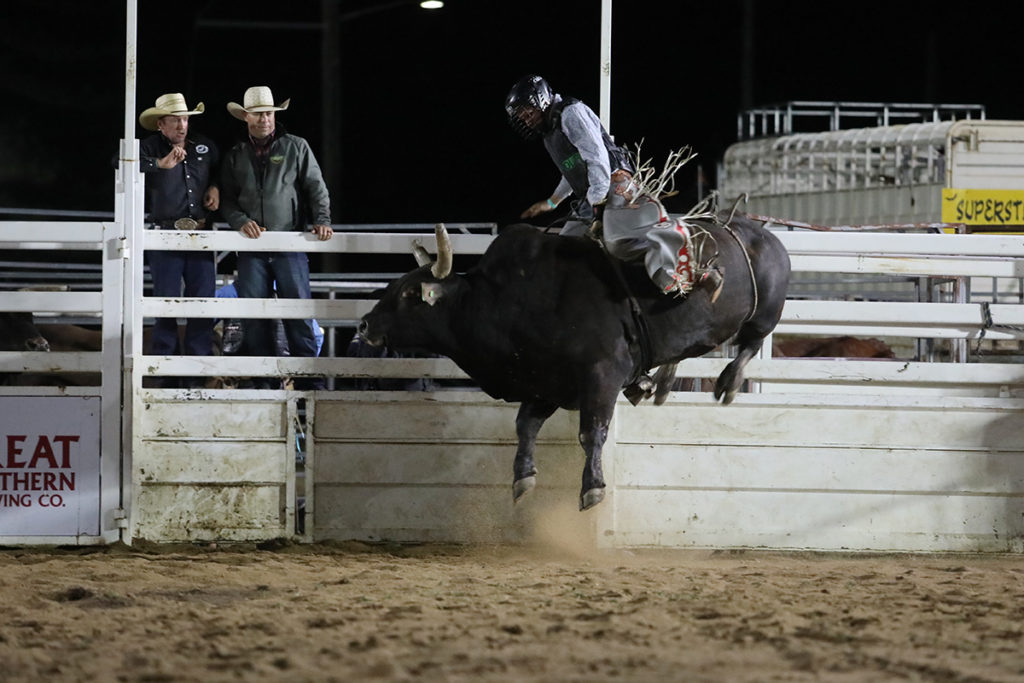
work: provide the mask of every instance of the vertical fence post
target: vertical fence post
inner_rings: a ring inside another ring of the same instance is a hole
[[[104,231],[103,300],[103,441],[105,455],[121,465],[116,481],[120,489],[120,510],[117,523],[122,541],[130,543],[132,536],[132,451],[135,386],[138,382],[133,371],[133,359],[141,354],[141,319],[135,315],[136,298],[141,290],[142,244],[139,238],[144,214],[144,185],[139,169],[139,145],[135,135],[137,45],[137,0],[126,0],[125,87],[124,136],[120,144],[120,161],[115,183],[115,225]]]

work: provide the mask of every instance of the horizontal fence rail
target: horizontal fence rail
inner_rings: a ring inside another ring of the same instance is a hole
[[[348,253],[375,254],[410,254],[410,259],[414,243],[419,243],[431,253],[437,253],[434,232],[414,234],[374,233],[335,233],[331,240],[321,241],[311,233],[279,232],[268,231],[255,239],[245,237],[234,231],[199,231],[193,232],[148,230],[144,232],[145,249],[269,252]],[[450,237],[454,252],[458,254],[482,254],[493,239],[492,235],[472,235],[453,233]]]
[[[879,334],[891,336],[917,336],[934,338],[995,339],[1024,339],[1024,307],[1014,304],[932,303],[789,300],[786,304],[777,332],[813,334]],[[353,324],[372,309],[377,300],[371,299],[332,300],[322,299],[300,300],[278,299],[193,299],[147,298],[143,310],[146,317],[225,317],[271,319],[284,318],[309,319]]]
[[[76,222],[56,223],[17,221],[0,223],[0,248],[7,250],[45,250],[78,249],[89,250],[98,249],[102,243],[105,224],[93,222]]]
[[[785,382],[832,382],[842,384],[857,384],[871,381],[881,384],[914,384],[921,383],[942,385],[969,384],[997,386],[1024,386],[1024,367],[999,364],[928,363],[891,360],[839,360],[786,358],[782,359],[754,359],[745,367],[744,374],[748,379]],[[270,370],[289,375],[308,376],[324,372],[331,375],[358,378],[396,378],[425,377],[435,379],[467,379],[466,375],[451,360],[443,358],[413,358],[391,359],[359,358],[323,358],[319,359],[284,357],[268,359],[253,357],[233,358],[233,367],[241,373],[257,375]],[[214,374],[223,369],[216,357],[170,357],[146,356],[147,368],[155,375],[186,374]],[[676,375],[683,377],[712,378],[719,376],[730,358],[693,358],[681,362]]]
[[[1024,236],[879,233],[832,233],[792,231],[775,231],[792,255],[811,254],[955,257],[971,256],[1024,259]],[[378,253],[410,253],[412,242],[419,241],[429,251],[436,249],[433,232],[400,234],[367,232],[353,233],[338,232],[331,240],[320,241],[312,233],[266,232],[258,239],[247,238],[234,231],[193,231],[147,230],[144,234],[145,249],[182,250],[275,251],[308,251]],[[492,235],[472,235],[449,233],[456,254],[482,254],[493,239]]]

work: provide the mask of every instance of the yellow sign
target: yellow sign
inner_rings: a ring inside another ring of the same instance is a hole
[[[1017,226],[1024,225],[1024,190],[963,189],[945,188],[942,192],[942,221],[948,223],[963,223],[969,225],[1004,226]]]

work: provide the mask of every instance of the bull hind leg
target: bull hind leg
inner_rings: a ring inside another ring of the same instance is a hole
[[[737,338],[739,349],[737,356],[725,367],[715,383],[714,398],[721,401],[724,406],[731,403],[741,387],[744,379],[743,371],[748,362],[760,351],[767,333],[763,334],[748,323],[742,327]]]
[[[543,424],[554,412],[558,408],[554,404],[538,402],[523,402],[520,406],[516,419],[516,429],[518,444],[514,465],[513,502],[516,503],[535,487],[537,471],[534,460],[534,454],[537,435]]]

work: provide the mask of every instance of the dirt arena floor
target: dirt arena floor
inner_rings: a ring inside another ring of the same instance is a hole
[[[809,553],[678,551],[587,551],[528,547],[370,546],[352,542],[303,546],[281,542],[255,546],[112,546],[99,549],[0,549],[0,681],[864,681],[1024,681],[1024,558],[1017,556],[836,555]]]

